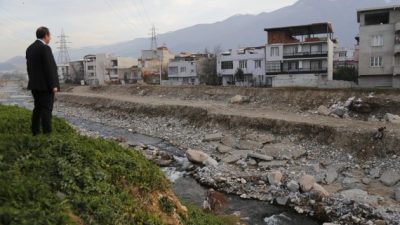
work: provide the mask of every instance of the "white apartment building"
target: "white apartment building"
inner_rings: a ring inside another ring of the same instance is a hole
[[[108,62],[109,56],[105,54],[98,54],[94,55],[86,55],[84,58],[84,75],[85,83],[91,86],[95,86],[104,85],[106,80],[106,69],[108,65]]]
[[[333,30],[330,23],[318,23],[313,24],[297,26],[270,28],[265,29],[268,34],[268,39],[266,47],[266,74],[270,83],[275,87],[302,86],[317,86],[320,82],[333,80],[333,61],[335,40],[333,38]]]
[[[367,88],[379,87],[400,88],[400,5],[393,6],[378,8],[374,8],[358,10],[357,16],[357,20],[359,24],[359,80],[359,85],[362,87],[369,87]]]
[[[203,61],[211,56],[202,54],[193,54],[183,53],[172,60],[170,60],[168,67],[168,76],[169,84],[174,85],[200,85],[200,75],[204,75],[203,70]]]
[[[231,50],[222,53],[217,56],[217,72],[218,76],[222,77],[222,82],[223,86],[233,85],[246,86],[262,86],[267,85],[265,77],[265,47],[263,46],[261,47],[250,47],[242,49]],[[244,80],[239,82],[236,81],[235,75],[238,69],[242,69],[244,73]]]
[[[336,70],[342,68],[353,68],[357,69],[358,67],[358,50],[356,49],[346,48],[342,47],[338,47],[334,49],[334,55],[333,59],[334,63],[333,64],[334,70]]]
[[[107,61],[109,61],[106,69],[107,80],[108,79],[112,82],[117,83],[121,83],[119,82],[123,81],[126,83],[133,83],[132,71],[132,67],[137,66],[138,66],[138,60],[134,58],[128,57],[112,57]]]

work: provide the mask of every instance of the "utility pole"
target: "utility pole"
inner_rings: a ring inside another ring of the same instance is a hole
[[[69,72],[69,66],[70,58],[67,44],[71,43],[67,41],[68,36],[65,35],[63,29],[60,36],[58,36],[58,41],[55,43],[59,44],[58,49],[59,49],[58,62],[58,66],[61,70],[61,74],[59,74],[61,79],[59,80],[64,81],[65,81],[66,75],[67,77],[70,73]]]
[[[155,26],[154,23],[151,29],[151,49],[153,50],[157,50],[157,35]]]

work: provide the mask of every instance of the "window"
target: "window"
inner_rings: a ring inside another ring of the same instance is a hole
[[[397,32],[395,35],[395,44],[400,44],[400,32]]]
[[[381,46],[383,46],[383,36],[381,35],[376,35],[372,36],[372,46],[376,47]]]
[[[247,68],[247,60],[240,60],[239,63],[239,68],[243,69]]]
[[[383,62],[382,57],[378,56],[380,57],[371,57],[370,62],[370,66],[373,67],[381,67],[383,66]]]
[[[233,61],[224,61],[222,62],[221,63],[221,69],[233,69]]]
[[[266,64],[266,68],[267,72],[281,72],[281,63],[279,62],[269,62]]]
[[[177,67],[169,67],[168,69],[168,73],[172,75],[174,74],[178,74],[179,70],[179,68]]]
[[[339,52],[339,57],[346,57],[347,56],[347,52]]]
[[[180,70],[181,73],[185,73],[186,71],[186,67],[181,67]]]
[[[88,66],[88,70],[94,70],[94,66]]]
[[[275,57],[279,56],[279,47],[271,47],[271,57]]]
[[[256,70],[257,68],[261,68],[262,61],[260,60],[255,60],[255,66]]]

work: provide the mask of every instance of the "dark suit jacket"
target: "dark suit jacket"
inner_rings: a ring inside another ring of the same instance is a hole
[[[51,91],[55,88],[60,88],[59,84],[58,71],[57,67],[51,48],[47,45],[44,44],[38,40],[31,44],[26,51],[27,69],[29,79],[28,86],[28,90],[41,91]]]

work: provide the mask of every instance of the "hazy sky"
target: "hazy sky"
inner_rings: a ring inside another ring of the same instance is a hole
[[[63,28],[71,42],[70,47],[75,48],[112,43],[129,40],[139,37],[146,37],[150,32],[151,24],[155,24],[158,33],[163,33],[200,23],[210,23],[222,20],[235,14],[254,14],[271,11],[294,3],[297,0],[175,0],[0,0],[0,62],[16,55],[23,55],[26,48],[35,38],[35,31],[38,26],[44,25],[49,27],[53,35],[53,41],[51,45],[56,51],[56,39]]]

